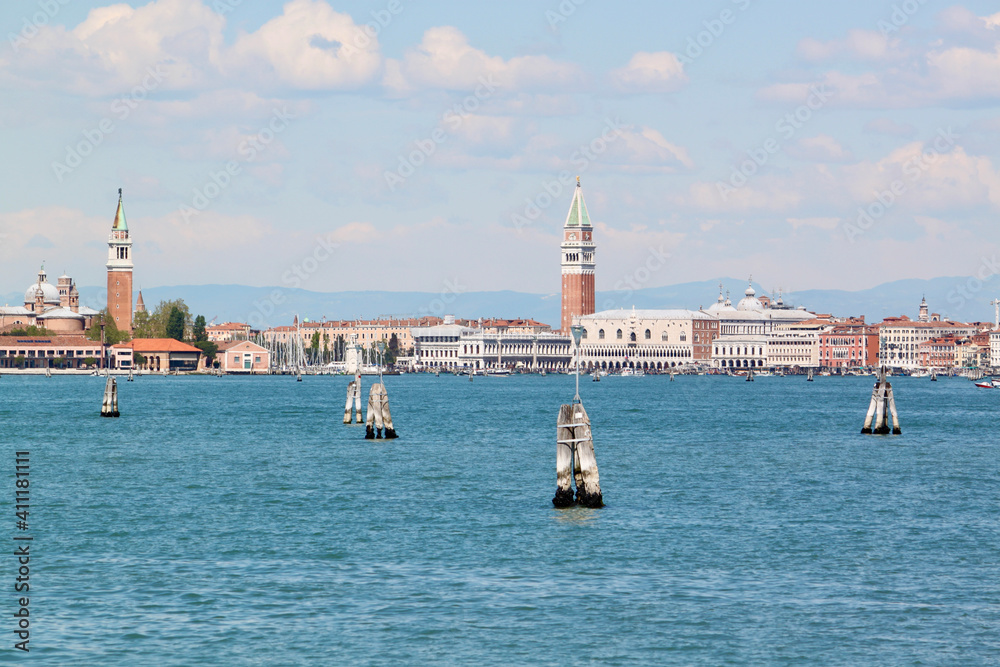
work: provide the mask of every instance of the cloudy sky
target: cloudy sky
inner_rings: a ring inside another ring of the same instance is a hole
[[[319,291],[372,289],[438,291],[457,281],[468,290],[558,291],[558,233],[570,203],[572,180],[580,174],[599,242],[598,289],[609,289],[643,265],[662,268],[639,274],[649,287],[752,272],[755,281],[788,289],[864,288],[898,278],[981,275],[1000,250],[1000,13],[993,2],[737,0],[681,1],[515,0],[499,3],[419,0],[162,0],[107,4],[82,0],[5,0],[0,11],[0,293],[22,290],[44,260],[54,276],[68,270],[82,286],[102,284],[107,236],[121,186],[135,245],[136,282],[146,286],[212,283],[300,286]]]

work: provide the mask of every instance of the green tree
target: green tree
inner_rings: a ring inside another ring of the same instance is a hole
[[[135,338],[151,338],[155,337],[153,333],[153,324],[149,311],[136,312],[133,316],[133,333]]]
[[[142,354],[138,353],[133,353],[133,365],[136,367],[142,367],[146,364],[147,360]]]
[[[15,366],[23,369],[25,364],[26,358],[24,355],[17,355],[14,359]]]
[[[208,338],[206,330],[206,320],[203,315],[199,315],[195,318],[192,330],[193,340],[197,342],[204,342],[208,341]]]
[[[314,331],[311,339],[310,348],[314,354],[318,352],[320,343],[320,331]]]
[[[167,338],[171,338],[183,342],[185,330],[185,321],[184,312],[177,307],[173,307],[170,312],[165,329],[165,334]]]
[[[108,315],[107,309],[103,309],[98,315],[94,317],[91,327],[86,332],[86,336],[89,340],[96,341],[101,341],[101,324],[104,323],[105,344],[109,345],[113,345],[129,341],[130,337],[128,331],[119,331],[115,323],[113,318]]]
[[[194,341],[193,346],[201,350],[206,358],[207,364],[213,364],[218,350],[218,346],[216,343],[208,341]]]
[[[56,368],[63,368],[66,360],[64,356],[58,356],[53,359],[53,362]]]
[[[152,313],[147,316],[142,324],[141,333],[138,324],[136,328],[136,337],[149,338],[163,338],[170,337],[167,333],[167,325],[172,312],[176,308],[182,312],[185,329],[189,327],[191,318],[188,306],[180,299],[165,301],[160,301]]]
[[[0,334],[0,335],[4,336],[51,336],[56,334],[46,329],[38,327],[34,325],[30,325],[23,328],[11,330]]]
[[[85,366],[92,366],[96,364],[97,363],[97,359],[95,357],[89,356],[85,358],[84,358],[83,362]]]

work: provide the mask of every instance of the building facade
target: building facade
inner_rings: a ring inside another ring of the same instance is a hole
[[[850,319],[836,324],[832,329],[819,334],[819,365],[824,368],[835,369],[858,369],[878,365],[878,349],[879,325],[865,325],[863,317],[858,319]]]
[[[716,368],[728,370],[759,369],[769,366],[768,348],[772,333],[778,330],[784,338],[787,334],[787,326],[816,318],[804,308],[791,308],[786,306],[780,297],[773,301],[767,298],[766,303],[757,297],[751,281],[737,306],[733,307],[728,297],[724,301],[721,291],[717,303],[705,311],[719,319],[719,337],[713,342],[712,363]],[[789,336],[786,344],[782,344],[782,358],[798,358],[802,356],[798,351],[801,347],[816,345],[812,339],[795,341]]]
[[[936,315],[926,315],[926,302],[921,303],[921,317],[929,317],[923,321],[914,321],[905,316],[888,318],[881,323],[879,331],[879,357],[880,363],[890,367],[906,370],[913,370],[921,367],[920,345],[927,341],[949,337],[957,338],[973,336],[976,332],[976,327],[968,324],[938,320]]]
[[[219,343],[241,340],[249,340],[251,329],[249,324],[227,322],[217,325],[211,325],[206,327],[206,334],[209,341]]]
[[[87,360],[93,365],[98,365],[101,357],[101,343],[91,341],[80,335],[71,336],[32,337],[0,336],[0,368],[5,369],[61,368],[78,369],[88,367]]]
[[[578,178],[571,205],[564,227],[561,248],[562,257],[561,266],[562,285],[561,314],[561,332],[568,335],[574,318],[595,313],[595,288],[596,248],[593,236],[593,228],[583,196],[581,186]]]
[[[132,362],[134,367],[155,372],[174,371],[198,371],[201,354],[201,350],[185,343],[169,338],[164,339],[135,339],[121,346],[132,350],[133,356],[140,355],[144,360],[140,363]]]
[[[578,323],[584,327],[581,343],[581,363],[584,368],[614,371],[626,368],[660,371],[698,363],[710,364],[712,344],[718,334],[719,320],[706,312],[677,309],[673,310],[633,310],[603,311],[578,318]]]
[[[107,309],[118,330],[132,332],[132,296],[133,274],[132,244],[123,208],[122,192],[119,188],[119,201],[108,243],[107,282]]]
[[[269,372],[270,366],[270,357],[267,349],[247,340],[237,340],[220,343],[214,360],[219,364],[219,369],[226,373],[247,374],[265,374]]]

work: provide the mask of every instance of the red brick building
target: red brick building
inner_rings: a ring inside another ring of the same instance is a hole
[[[864,317],[848,319],[829,330],[819,333],[819,367],[835,369],[868,367],[878,365],[879,333],[879,325],[865,325]]]

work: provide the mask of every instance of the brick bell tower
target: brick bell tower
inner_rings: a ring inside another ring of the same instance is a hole
[[[562,256],[562,297],[561,330],[564,334],[569,334],[574,317],[595,313],[595,245],[593,241],[593,229],[582,193],[582,188],[578,177],[570,210],[565,223],[563,239],[561,246]]]
[[[108,313],[119,330],[132,333],[132,283],[133,279],[132,242],[130,238],[122,202],[122,190],[119,188],[119,200],[114,222],[109,239],[109,252],[107,266],[108,273],[107,302]]]

